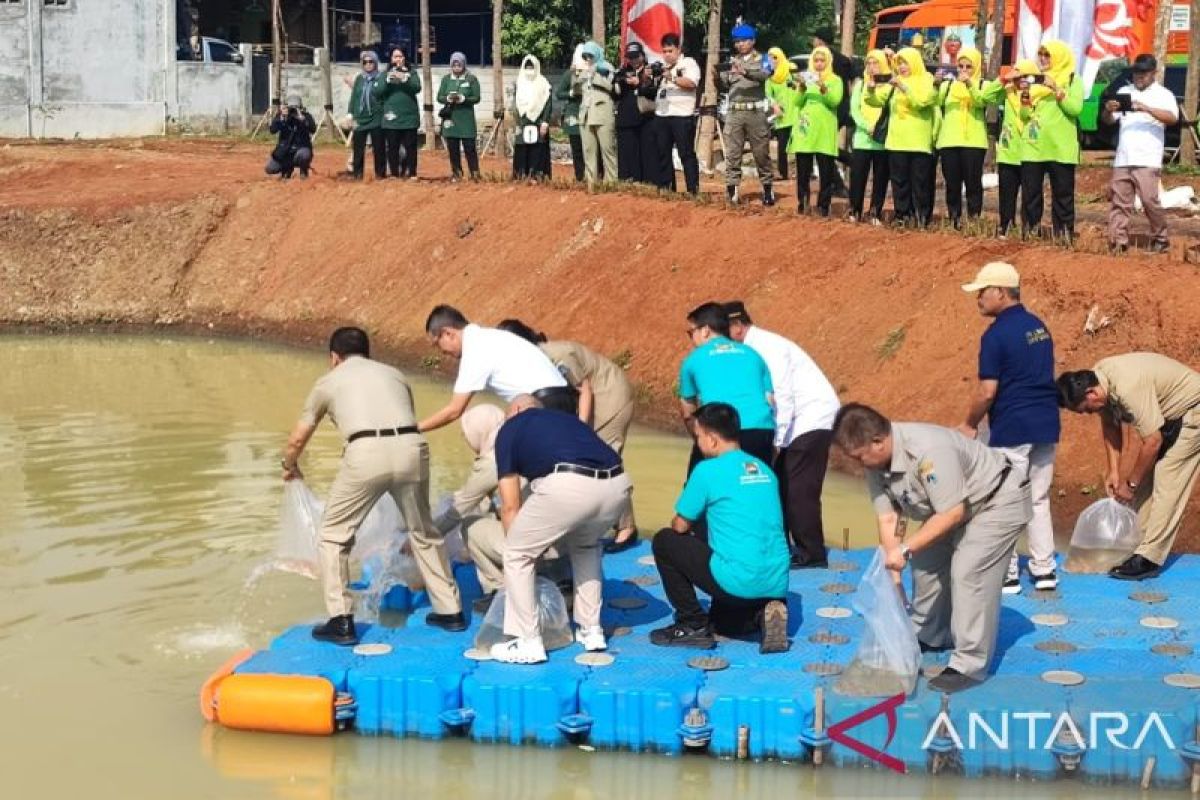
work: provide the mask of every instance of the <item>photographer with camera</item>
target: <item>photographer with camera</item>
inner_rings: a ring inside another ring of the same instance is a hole
[[[653,129],[657,83],[654,70],[647,65],[643,46],[638,42],[629,42],[625,52],[625,62],[618,72],[614,87],[617,94],[616,116],[618,180],[656,183],[658,161]],[[658,77],[662,75],[662,64],[657,66]]]
[[[658,79],[654,128],[659,167],[657,171],[658,187],[676,191],[675,171],[672,154],[673,147],[678,149],[688,194],[699,194],[699,166],[695,150],[696,120],[696,93],[701,73],[696,61],[682,53],[680,36],[674,32],[662,36],[659,49],[663,56],[663,75]]]
[[[418,155],[418,129],[420,125],[420,111],[417,98],[422,87],[419,75],[411,69],[405,51],[396,46],[390,53],[390,65],[384,80],[375,83],[376,98],[382,105],[382,128],[388,169],[392,178],[416,178]]]
[[[740,199],[739,191],[742,178],[742,158],[744,145],[749,142],[762,188],[762,201],[764,206],[774,206],[775,200],[772,183],[774,173],[769,151],[770,134],[765,107],[765,83],[769,75],[764,68],[762,56],[755,50],[756,31],[753,26],[740,22],[731,30],[735,54],[727,68],[718,67],[718,82],[726,87],[728,92],[728,108],[724,130],[726,190],[728,203],[737,204]]]
[[[267,175],[280,175],[283,180],[290,179],[298,166],[302,179],[307,179],[313,158],[312,137],[316,130],[315,120],[304,107],[302,100],[298,95],[292,95],[287,98],[286,105],[280,106],[277,114],[270,124],[270,132],[278,136],[277,143],[266,164],[265,171]]]

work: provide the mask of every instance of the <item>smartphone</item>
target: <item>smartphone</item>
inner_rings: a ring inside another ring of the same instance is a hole
[[[875,84],[884,84],[889,82],[893,79],[893,75],[890,73],[878,73],[874,75],[874,80]]]
[[[1037,75],[1028,76],[1028,80],[1033,84],[1045,84],[1045,76],[1041,74],[1035,74]]]
[[[1122,93],[1124,94],[1119,94],[1114,98],[1119,104],[1121,112],[1133,112],[1133,99],[1131,95]]]

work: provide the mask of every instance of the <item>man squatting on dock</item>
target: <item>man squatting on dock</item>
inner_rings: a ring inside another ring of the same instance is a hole
[[[693,349],[680,366],[680,408],[695,445],[673,521],[654,537],[652,550],[675,621],[650,633],[656,645],[712,648],[715,634],[758,638],[763,653],[787,650],[787,570],[827,568],[819,506],[830,442],[864,468],[887,566],[898,574],[912,564],[913,616],[922,650],[950,650],[949,667],[929,684],[943,693],[968,689],[988,677],[996,647],[1002,589],[1020,591],[1019,575],[1012,567],[1017,538],[1031,525],[1031,577],[1037,591],[1057,586],[1047,500],[1059,425],[1047,413],[1048,400],[1077,413],[1099,413],[1107,456],[1109,496],[1140,509],[1141,546],[1109,576],[1134,581],[1157,575],[1165,563],[1200,468],[1200,373],[1162,355],[1137,353],[1103,359],[1090,370],[1065,373],[1054,382],[1052,341],[1047,326],[1020,305],[1020,277],[1010,264],[987,264],[963,290],[976,293],[982,314],[993,319],[981,342],[977,394],[959,428],[891,420],[871,407],[854,402],[840,409],[832,385],[798,345],[754,326],[743,302],[703,303],[685,317]],[[596,411],[629,403],[595,395],[597,385],[621,387],[610,377],[597,381],[602,355],[569,362],[516,319],[515,332],[473,324],[451,306],[438,305],[424,326],[431,344],[460,363],[450,400],[418,424],[404,373],[371,359],[367,334],[359,328],[340,328],[330,337],[329,372],[317,381],[283,452],[283,479],[302,477],[297,461],[320,420],[329,415],[347,443],[321,526],[320,567],[329,621],[313,629],[313,637],[346,646],[357,642],[348,583],[348,554],[358,527],[381,494],[391,493],[404,517],[416,562],[432,600],[426,623],[457,633],[468,626],[446,556],[443,534],[460,520],[485,593],[474,609],[484,611],[501,585],[505,590],[505,641],[492,648],[495,660],[534,664],[547,659],[537,621],[534,579],[547,556],[567,556],[574,576],[576,639],[589,652],[607,647],[600,623],[602,536],[621,529],[620,551],[638,540],[630,509],[631,486],[620,455],[629,423]],[[429,511],[429,455],[422,434],[460,419],[476,462],[446,515],[434,522]],[[474,394],[487,390],[509,403],[508,412],[467,409]],[[918,533],[904,537],[904,516],[924,522]],[[980,434],[985,416],[991,424],[992,448]],[[696,597],[697,587],[712,599],[707,612]],[[498,514],[487,498],[499,494]]]

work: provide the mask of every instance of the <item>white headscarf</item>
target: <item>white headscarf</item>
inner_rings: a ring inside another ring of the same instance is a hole
[[[550,98],[552,89],[546,78],[541,74],[540,63],[536,57],[530,54],[524,57],[516,82],[515,97],[516,108],[520,115],[531,120],[538,118]]]

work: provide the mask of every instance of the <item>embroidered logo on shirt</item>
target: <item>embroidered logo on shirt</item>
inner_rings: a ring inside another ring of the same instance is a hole
[[[741,485],[746,485],[762,483],[770,481],[770,476],[763,473],[757,462],[751,461],[745,461],[742,466],[743,468],[743,474],[740,479]]]
[[[1042,342],[1050,341],[1050,336],[1044,327],[1039,327],[1039,328],[1026,332],[1027,345],[1033,345]]]
[[[935,484],[937,479],[934,473],[934,466],[932,462],[927,459],[923,459],[918,464],[918,475],[920,479],[930,484]]]

